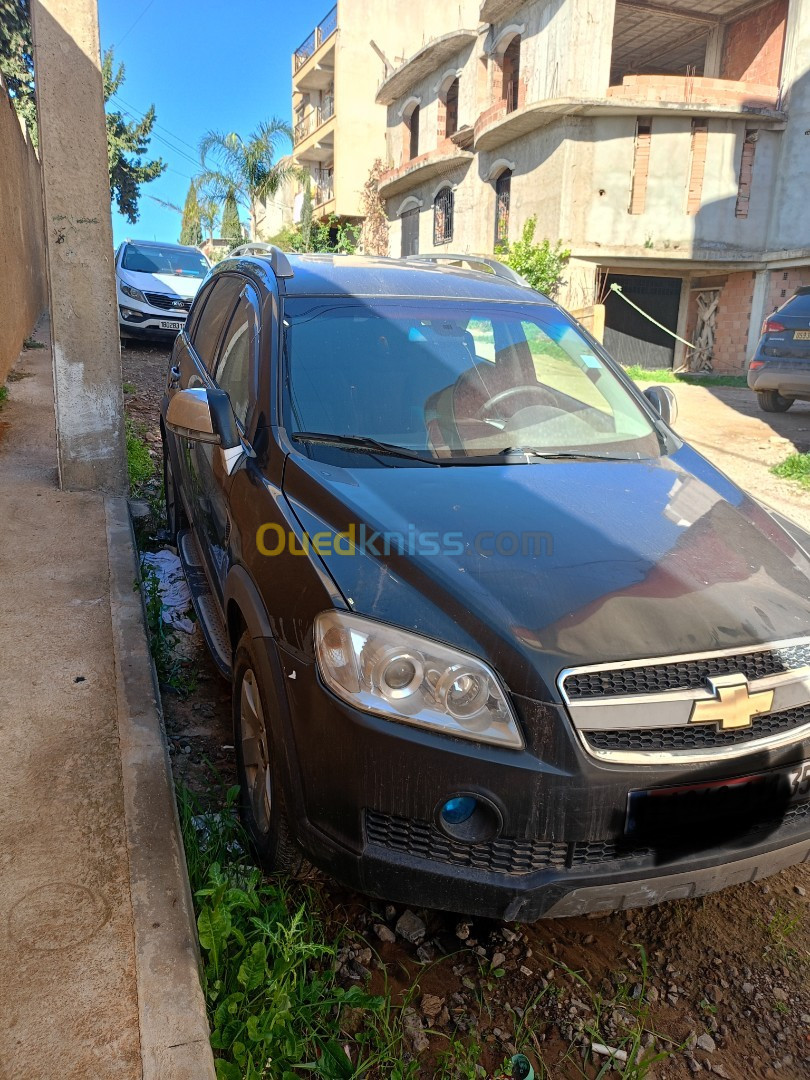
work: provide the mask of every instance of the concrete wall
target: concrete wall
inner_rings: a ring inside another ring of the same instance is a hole
[[[29,335],[38,317],[47,305],[47,276],[45,258],[40,166],[38,156],[8,97],[5,87],[0,78],[0,295],[3,299],[0,323],[0,385],[4,381],[21,348],[23,340]]]

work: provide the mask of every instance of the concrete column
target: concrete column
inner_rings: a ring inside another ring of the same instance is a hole
[[[691,274],[686,274],[682,279],[676,332],[680,338],[686,340],[689,306],[691,294]],[[688,366],[687,361],[687,350],[682,341],[675,341],[673,365],[674,370],[680,370]]]
[[[32,0],[33,37],[52,328],[59,475],[62,488],[124,493],[127,488],[120,345],[118,328],[105,120],[96,0]]]
[[[761,334],[761,329],[765,316],[770,313],[765,311],[770,285],[771,272],[767,269],[756,272],[751,308],[751,315],[746,353],[747,361],[752,359],[757,348]]]
[[[718,23],[713,27],[708,36],[704,67],[704,77],[721,78],[723,51],[726,29],[724,24]]]

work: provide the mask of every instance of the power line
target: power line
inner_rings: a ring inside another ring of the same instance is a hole
[[[183,139],[175,133],[170,130],[163,125],[155,121],[155,126],[163,131],[170,136],[176,141],[187,147],[195,153],[197,153],[197,148]],[[139,111],[132,105],[124,100],[120,95],[116,93],[116,97],[119,102],[137,114]]]
[[[114,47],[117,48],[126,38],[154,4],[155,0],[149,0],[145,8],[142,10],[140,14],[130,26]]]
[[[170,142],[163,136],[157,132],[152,131],[151,136],[160,141],[175,153],[179,155],[192,164],[195,168],[199,168],[200,164],[199,160],[193,158],[184,151]],[[144,117],[124,107],[123,101],[115,95],[111,95],[111,98],[124,114],[131,118],[135,122],[142,121]]]

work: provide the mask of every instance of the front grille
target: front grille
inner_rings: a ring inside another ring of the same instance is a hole
[[[687,725],[679,727],[622,730],[584,731],[583,735],[590,747],[597,751],[687,751],[730,747],[766,738],[810,725],[810,704],[797,708],[754,718],[751,727],[725,732],[713,725]]]
[[[192,303],[192,299],[183,299],[165,294],[147,292],[145,295],[147,301],[151,306],[177,313],[178,317],[183,316],[189,311]]]
[[[552,842],[501,837],[485,844],[468,845],[452,841],[429,822],[401,818],[366,810],[365,817],[367,839],[370,843],[422,858],[491,872],[518,876],[549,868],[562,868],[632,858],[643,858],[651,854],[649,849],[627,849],[612,841],[580,842]]]
[[[703,689],[707,677],[741,673],[751,681],[792,671],[810,665],[810,643],[803,642],[777,649],[767,649],[762,651],[671,662],[660,664],[574,673],[565,678],[563,687],[569,701],[606,697],[629,696],[660,693],[672,690]]]

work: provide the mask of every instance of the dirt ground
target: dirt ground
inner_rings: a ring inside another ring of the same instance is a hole
[[[592,1031],[597,1022],[602,1041],[615,1047],[633,1024],[642,1029],[644,1046],[671,1054],[645,1073],[628,1070],[624,1075],[679,1079],[704,1072],[733,1080],[810,1076],[810,911],[810,867],[791,869],[765,882],[732,888],[712,897],[601,917],[542,922],[520,927],[426,911],[414,912],[425,928],[419,944],[407,941],[396,927],[404,911],[347,891],[316,871],[312,875],[334,927],[349,928],[349,944],[340,957],[346,982],[369,978],[372,991],[379,989],[384,975],[396,990],[406,994],[418,982],[408,1019],[425,1080],[435,1076],[431,1055],[474,1040],[480,1047],[481,1076],[492,1076],[519,1039],[528,1033],[527,1051],[539,1076],[568,1077],[596,1076],[600,1059]],[[794,484],[772,476],[768,470],[796,449],[810,450],[810,405],[797,405],[786,415],[765,416],[745,389],[675,386],[680,408],[677,430],[733,480],[810,529],[810,496]],[[214,771],[228,785],[235,781],[229,690],[200,647],[198,688],[186,699],[164,691],[163,700],[175,776],[199,791],[209,788]],[[167,351],[135,346],[123,351],[126,400],[129,414],[144,425],[155,452],[159,456],[158,409],[167,367]]]

